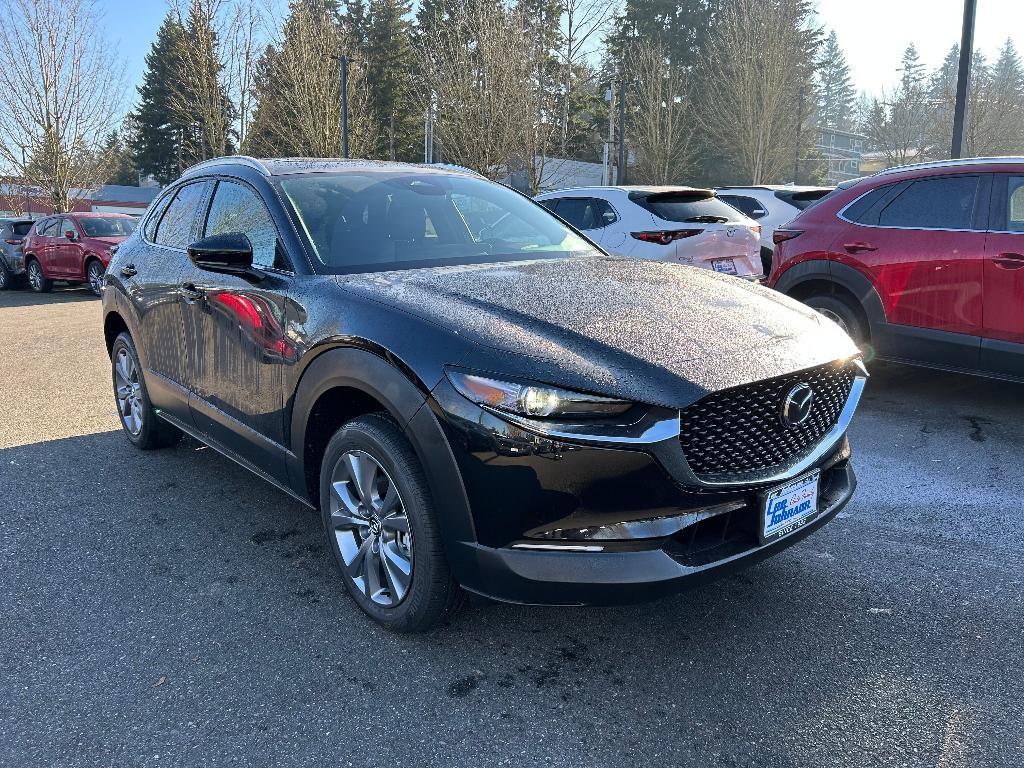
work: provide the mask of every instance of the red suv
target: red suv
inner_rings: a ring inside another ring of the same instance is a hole
[[[776,248],[769,285],[805,303],[839,323],[862,345],[884,359],[1008,378],[1024,379],[1024,158],[981,158],[916,165],[893,169],[843,185],[775,232]]]
[[[37,292],[49,292],[55,280],[79,283],[87,281],[95,294],[99,295],[104,273],[114,250],[135,230],[136,218],[125,214],[107,213],[74,213],[51,216],[37,221],[24,241],[25,267],[30,287]]]

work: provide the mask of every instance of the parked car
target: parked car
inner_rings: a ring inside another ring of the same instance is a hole
[[[889,170],[840,188],[775,233],[777,247],[770,284],[827,315],[882,359],[1024,380],[1024,158],[982,158],[915,165]]]
[[[817,186],[769,185],[744,187],[736,186],[721,187],[716,190],[719,198],[756,222],[761,226],[760,241],[763,271],[766,276],[770,273],[772,256],[774,249],[773,232],[831,191],[832,187]]]
[[[33,224],[32,219],[0,219],[0,264],[0,290],[12,287],[19,276],[24,273],[23,241]]]
[[[866,379],[855,345],[836,325],[779,293],[701,270],[605,255],[529,198],[470,173],[395,163],[230,157],[198,164],[164,191],[110,263],[103,293],[104,332],[113,370],[115,400],[127,439],[142,450],[168,445],[187,432],[321,513],[326,536],[351,598],[372,618],[398,631],[424,630],[452,614],[466,590],[514,602],[557,604],[609,603],[651,598],[758,561],[796,542],[831,519],[850,498],[855,484],[846,432]],[[501,237],[475,231],[468,219],[512,217]]]
[[[72,213],[56,215],[38,220],[32,228],[24,243],[25,265],[30,287],[37,292],[50,291],[55,280],[75,283],[88,282],[92,291],[99,296],[103,276],[113,252],[135,229],[138,219],[126,214],[104,213]]]
[[[764,277],[758,246],[760,230],[757,224],[717,198],[714,190],[685,187],[623,187],[576,188],[540,194],[535,199],[610,253],[633,258],[666,261],[711,269],[722,273],[753,279]]]

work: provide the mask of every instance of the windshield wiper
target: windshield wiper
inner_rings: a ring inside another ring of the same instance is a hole
[[[683,219],[684,223],[706,223],[710,224],[715,223],[726,223],[729,219],[726,217],[715,215],[699,215]]]

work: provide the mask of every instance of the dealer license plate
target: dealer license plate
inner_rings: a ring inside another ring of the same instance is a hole
[[[714,271],[721,273],[732,275],[737,275],[738,273],[733,259],[715,259],[711,261],[711,265]]]
[[[784,535],[802,526],[818,512],[818,495],[820,472],[815,471],[774,490],[768,494],[763,511],[762,524],[762,541],[767,541]]]

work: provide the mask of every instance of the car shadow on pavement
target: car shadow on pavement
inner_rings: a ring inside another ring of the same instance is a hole
[[[567,764],[620,764],[595,757],[639,752],[675,764],[718,764],[722,751],[758,756],[736,764],[833,765],[835,755],[882,746],[939,765],[951,739],[964,740],[965,766],[979,740],[1011,751],[1021,747],[997,733],[1003,706],[1013,695],[1008,682],[1023,678],[1020,655],[1006,655],[1003,640],[1019,630],[1012,617],[1022,615],[1019,592],[996,597],[994,583],[973,584],[974,573],[957,541],[907,541],[890,528],[867,525],[872,512],[856,504],[804,542],[751,569],[669,599],[615,608],[545,608],[477,603],[438,631],[422,636],[393,635],[371,623],[345,596],[315,513],[191,438],[163,451],[140,452],[115,431],[0,449],[0,482],[8,508],[0,520],[0,595],[5,595],[8,635],[0,662],[21,672],[14,709],[24,723],[59,721],[86,710],[118,732],[150,727],[158,707],[174,709],[169,721],[231,723],[230,731],[293,742],[304,725],[338,714],[330,727],[344,735],[380,718],[399,717],[407,739],[380,748],[399,761],[416,762],[400,744],[430,743],[453,728],[473,728],[478,765],[534,747],[539,736],[562,744]],[[879,408],[917,388],[952,401],[996,395],[987,383],[901,369],[877,374],[865,409]],[[82,739],[72,729],[54,749],[76,750]]]
[[[94,295],[87,285],[74,286],[57,285],[48,293],[36,293],[26,287],[22,287],[0,291],[0,310],[10,307],[25,307],[83,301],[98,301],[98,297]]]

